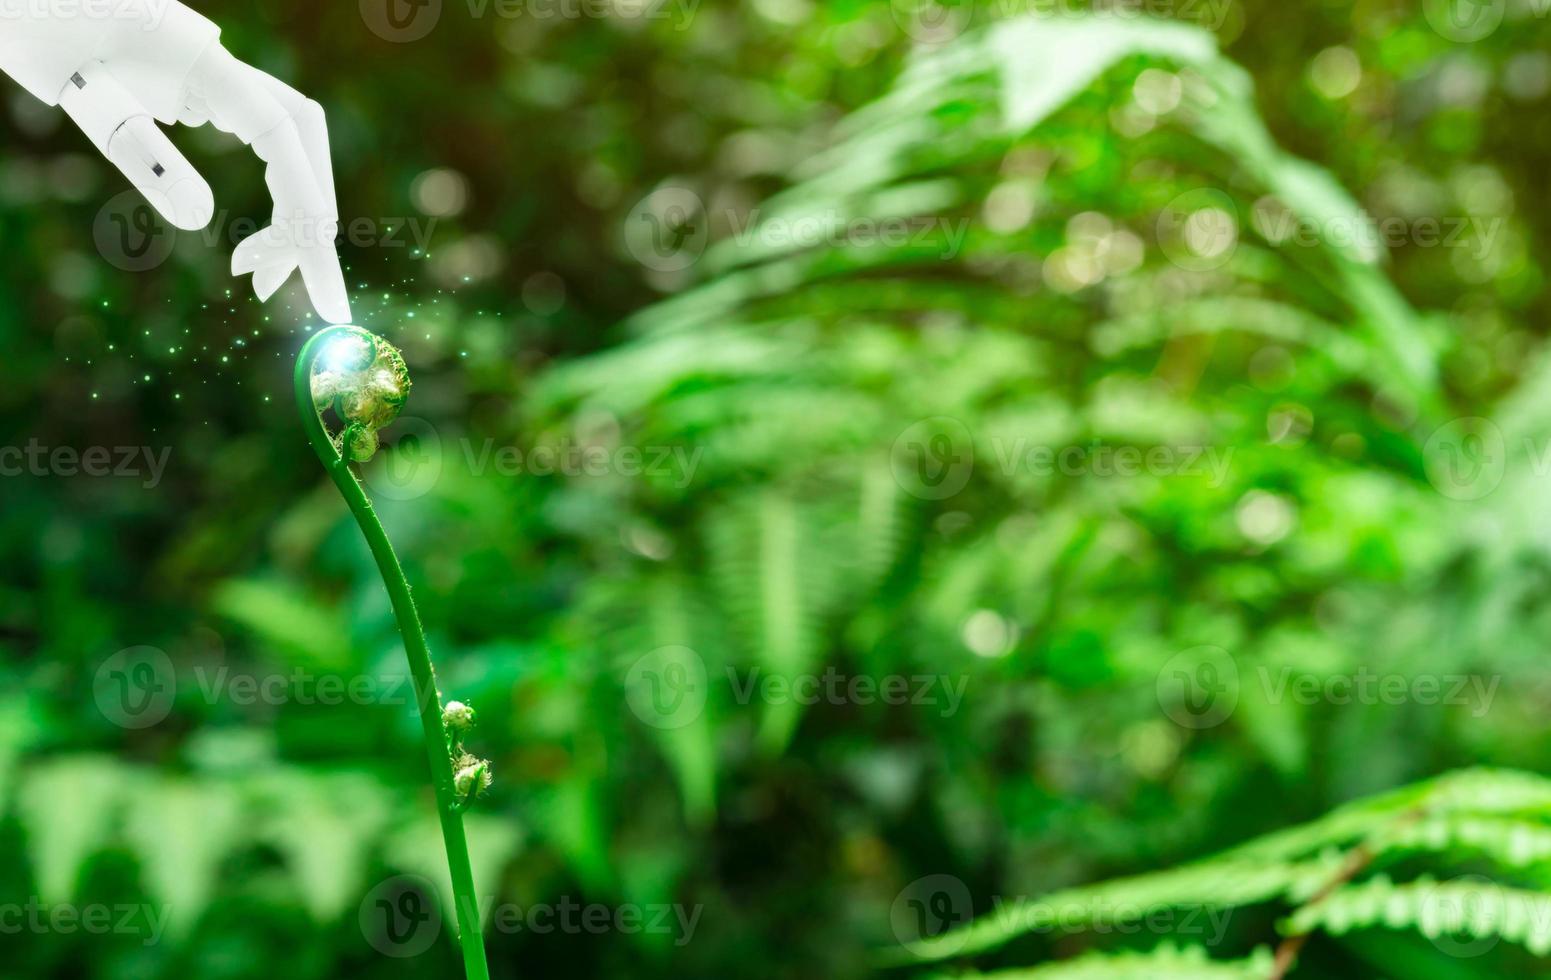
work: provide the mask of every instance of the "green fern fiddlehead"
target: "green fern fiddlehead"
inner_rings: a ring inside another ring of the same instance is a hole
[[[384,340],[358,327],[332,327],[313,336],[299,356],[294,377],[296,400],[310,444],[349,507],[376,562],[393,607],[410,666],[430,765],[454,894],[460,941],[468,980],[489,980],[482,938],[482,922],[476,898],[462,814],[476,796],[490,785],[490,765],[462,750],[462,738],[475,721],[473,711],[457,701],[442,707],[423,627],[405,575],[385,531],[350,463],[370,460],[378,448],[378,432],[398,417],[412,385],[400,352]],[[337,436],[330,435],[323,413],[333,410],[345,423]]]

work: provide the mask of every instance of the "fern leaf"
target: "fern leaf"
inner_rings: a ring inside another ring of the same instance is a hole
[[[1262,980],[1271,974],[1274,958],[1268,949],[1260,948],[1248,959],[1229,961],[1212,959],[1202,947],[1166,944],[1146,953],[1089,954],[1069,961],[1028,968],[986,973],[957,974],[954,980]],[[949,980],[942,976],[934,980]]]
[[[301,771],[285,772],[260,782],[264,814],[269,815],[260,832],[283,855],[297,883],[298,896],[318,923],[333,923],[359,899],[371,848],[391,818],[391,803],[379,784],[363,775],[347,774],[315,776]]]
[[[50,902],[65,903],[73,900],[83,866],[109,839],[121,805],[128,795],[127,775],[117,761],[104,756],[79,756],[55,759],[28,769],[21,778],[17,804],[41,898]]]
[[[1475,851],[1488,857],[1502,867],[1524,868],[1536,863],[1551,860],[1551,826],[1514,819],[1465,815],[1461,816],[1440,816],[1397,826],[1379,837],[1377,843],[1382,849],[1407,849],[1438,852],[1460,849]]]
[[[771,489],[732,506],[713,519],[709,544],[725,601],[762,671],[790,683],[798,674],[813,670],[819,651],[817,598],[833,577],[824,570],[836,563],[821,554],[813,538],[812,519],[788,496]],[[790,738],[801,715],[802,705],[787,696],[764,706],[759,737],[767,751],[779,751]]]
[[[125,832],[141,864],[141,874],[149,892],[168,909],[168,933],[175,937],[188,935],[214,895],[222,861],[241,843],[245,815],[237,792],[225,783],[146,779],[130,799]]]
[[[1291,892],[1312,892],[1331,877],[1340,857],[1334,855],[1301,864],[1213,860],[1170,870],[1061,891],[1038,899],[1021,899],[999,904],[996,909],[963,929],[912,942],[907,949],[885,956],[886,962],[931,961],[985,952],[1024,934],[1048,928],[1051,923],[1117,925],[1138,920],[1157,908],[1188,906],[1211,910],[1269,901]]]
[[[1339,936],[1351,930],[1380,926],[1392,929],[1416,929],[1432,940],[1462,935],[1474,940],[1502,938],[1522,945],[1539,957],[1551,952],[1551,895],[1506,887],[1478,877],[1438,883],[1427,879],[1399,885],[1382,875],[1360,884],[1348,886],[1292,914],[1285,927],[1289,933],[1299,935],[1321,928]]]
[[[859,476],[859,498],[854,522],[855,534],[855,569],[858,574],[852,590],[860,592],[873,586],[890,571],[902,551],[905,532],[901,489],[886,459],[863,467]]]
[[[994,911],[962,929],[912,943],[909,948],[887,956],[887,961],[936,960],[985,952],[1052,921],[1102,923],[1125,921],[1146,909],[1172,906],[1231,907],[1282,899],[1303,903],[1322,893],[1348,862],[1347,846],[1361,842],[1376,855],[1396,849],[1457,844],[1478,849],[1513,867],[1539,860],[1551,845],[1551,829],[1509,816],[1515,814],[1539,817],[1551,803],[1551,780],[1531,774],[1494,770],[1469,770],[1354,803],[1312,823],[1248,842],[1219,856],[1176,869],[1066,890],[1042,898],[1000,903]],[[1361,902],[1387,894],[1387,879],[1377,878],[1335,893],[1349,898],[1326,912],[1327,900],[1306,907],[1294,915],[1294,931],[1330,920],[1343,925],[1372,914]],[[1504,907],[1515,916],[1538,912],[1540,905],[1512,900]],[[1524,928],[1504,936],[1529,944],[1540,942],[1538,930]],[[1551,903],[1551,897],[1490,887],[1493,894],[1520,895]],[[1436,886],[1445,901],[1469,896]],[[1551,930],[1550,904],[1545,917],[1542,921]]]
[[[714,815],[718,766],[713,719],[709,713],[714,707],[708,699],[706,706],[684,724],[653,730],[674,771],[688,818],[693,824],[704,825]],[[690,600],[683,580],[666,576],[653,583],[650,595],[649,617],[654,649],[683,645],[696,649],[690,623]]]

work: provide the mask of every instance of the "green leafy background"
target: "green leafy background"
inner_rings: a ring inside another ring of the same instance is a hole
[[[1016,969],[1038,977],[1267,977],[1295,945],[1293,976],[1445,978],[1551,975],[1551,793],[1545,786],[1551,527],[1547,522],[1546,161],[1551,158],[1551,29],[1543,3],[1482,3],[1502,24],[1475,42],[1448,36],[1449,3],[1163,3],[1093,20],[1068,4],[761,1],[692,5],[443,4],[433,31],[406,44],[380,37],[372,3],[204,4],[235,53],[292,82],[328,108],[343,217],[370,222],[344,249],[358,321],[401,345],[417,384],[408,412],[366,473],[416,589],[447,695],[474,703],[497,784],[468,819],[480,892],[506,908],[577,904],[694,910],[694,932],[494,930],[488,942],[496,975],[854,977]],[[176,135],[218,191],[215,230],[154,236],[170,253],[150,271],[123,270],[137,203],[61,116],[11,92],[1,147],[0,447],[139,447],[168,460],[161,478],[24,472],[0,480],[0,930],[15,906],[166,908],[165,931],[26,928],[3,935],[6,977],[446,977],[460,969],[447,929],[419,956],[384,956],[362,924],[379,883],[412,874],[443,895],[445,870],[391,613],[366,551],[304,444],[288,398],[291,361],[315,323],[294,284],[261,307],[227,273],[234,230],[268,210],[259,163],[210,129]],[[128,728],[103,699],[111,657],[147,646],[171,665],[165,718]],[[739,696],[748,677],[779,683],[828,673],[847,679],[938,678],[925,704]],[[1067,474],[1028,464],[1033,447],[1206,453],[1222,463],[1118,475],[1093,462]],[[691,709],[658,717],[646,678],[679,666],[701,682]],[[1116,929],[1117,909],[1231,911],[1210,943],[1166,916]],[[1017,902],[1086,909],[1060,929],[1016,928]],[[215,677],[269,679],[281,697],[238,698]],[[1402,681],[1401,695],[1339,696],[1361,676]],[[1365,248],[1364,228],[1452,228]],[[926,936],[899,909],[949,894]],[[325,678],[375,693],[319,704]],[[535,448],[605,464],[545,467]]]

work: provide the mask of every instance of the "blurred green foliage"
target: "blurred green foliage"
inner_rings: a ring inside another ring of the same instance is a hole
[[[1181,864],[1421,778],[1477,763],[1544,771],[1545,607],[1551,560],[1541,488],[1551,424],[1542,382],[1550,28],[1534,5],[1508,5],[1501,27],[1470,43],[1444,36],[1435,3],[1159,4],[1205,30],[1126,17],[1101,31],[1065,6],[989,4],[935,14],[899,3],[787,0],[655,8],[663,17],[517,15],[449,0],[423,40],[390,43],[357,4],[204,4],[234,50],[327,106],[344,218],[368,220],[345,248],[359,320],[403,347],[417,385],[397,444],[368,478],[417,590],[447,694],[476,704],[497,786],[469,820],[482,894],[513,908],[567,902],[699,911],[693,931],[494,931],[489,946],[497,974],[860,976],[901,940],[895,906],[930,875],[962,885],[966,919],[1008,899]],[[307,453],[286,396],[291,361],[312,324],[293,290],[260,307],[226,273],[233,230],[268,210],[258,162],[209,130],[178,134],[225,208],[212,233],[178,236],[153,270],[123,271],[132,200],[59,115],[12,91],[0,171],[0,227],[7,233],[0,447],[144,447],[169,461],[160,477],[5,476],[0,537],[0,831],[15,859],[0,866],[0,902],[167,907],[165,934],[33,930],[5,937],[7,976],[451,976],[457,955],[445,934],[420,957],[384,957],[362,925],[379,882],[412,873],[443,889],[432,806],[390,611],[365,549]],[[1300,975],[1466,978],[1546,972],[1517,945],[1454,947],[1363,927],[1310,940]],[[161,650],[177,680],[158,724],[131,728],[102,705],[119,650]],[[741,688],[829,672],[846,679],[934,678],[932,702],[740,696]],[[1473,700],[1293,698],[1279,684],[1363,677],[1472,681]],[[975,964],[1017,966],[1168,939],[1078,932],[1023,936]],[[1277,908],[1234,918],[1214,956],[1242,958],[1276,938]],[[652,689],[704,669],[704,708],[655,716]],[[1224,667],[1236,673],[1233,708],[1214,718],[1179,713]],[[1161,462],[1129,477],[1103,469],[1123,448]],[[1505,876],[1524,890],[1551,886],[1538,856]],[[1363,247],[1369,222],[1404,233],[1380,250]],[[1083,451],[1074,473],[1038,462],[1071,446]],[[329,705],[325,678],[365,692]]]

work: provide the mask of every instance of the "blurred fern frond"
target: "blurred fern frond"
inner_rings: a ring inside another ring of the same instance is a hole
[[[1053,923],[1111,929],[1168,908],[1205,908],[1221,911],[1271,903],[1291,909],[1282,922],[1277,977],[1284,976],[1309,936],[1320,931],[1336,936],[1372,927],[1413,931],[1440,946],[1503,940],[1519,944],[1538,957],[1551,953],[1551,881],[1545,873],[1543,844],[1551,827],[1551,779],[1513,771],[1473,770],[1449,775],[1367,801],[1359,801],[1309,825],[1281,832],[1184,867],[1069,890],[1035,899],[1000,902],[995,912],[961,929],[921,938],[885,955],[885,962],[929,961],[978,956]],[[1403,882],[1394,879],[1416,849],[1428,852],[1427,871]],[[1208,950],[1198,943],[1183,948],[1204,961]],[[1439,880],[1452,868],[1456,876]]]

